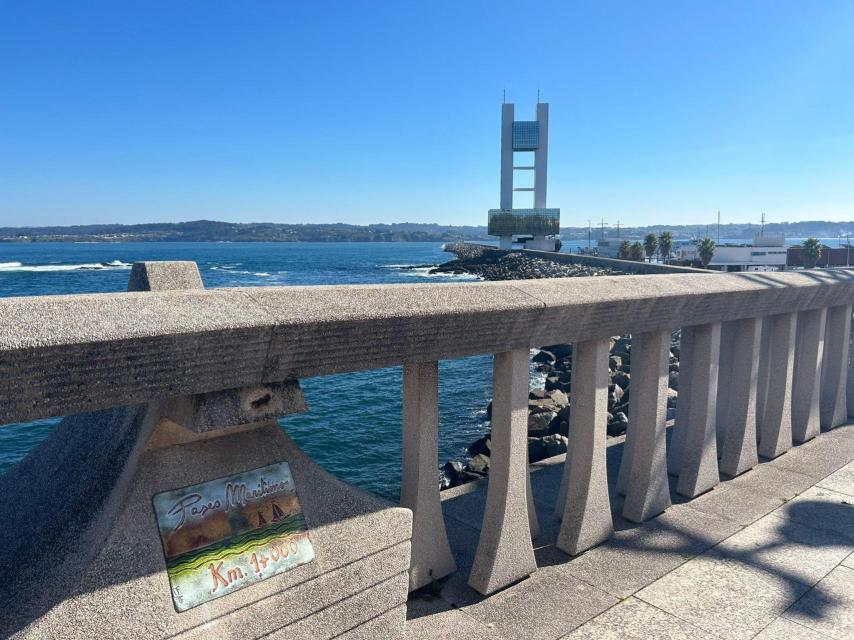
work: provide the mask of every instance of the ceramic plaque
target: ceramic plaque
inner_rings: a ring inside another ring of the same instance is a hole
[[[254,470],[155,495],[153,500],[175,608],[180,612],[253,584],[313,560],[314,552],[288,463],[281,462]]]

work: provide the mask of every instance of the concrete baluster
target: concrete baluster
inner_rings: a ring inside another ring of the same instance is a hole
[[[846,392],[848,416],[850,418],[854,418],[854,371],[851,370],[854,369],[854,338],[849,330],[849,341],[847,353],[847,365],[848,367],[846,385]]]
[[[488,595],[529,575],[536,570],[527,500],[527,408],[529,388],[529,352],[526,348],[495,354],[493,372],[493,395],[491,449],[491,461],[484,516],[478,546],[468,584],[482,594]]]
[[[820,382],[823,358],[824,340],[827,310],[823,308],[803,311],[798,314],[792,396],[792,434],[794,442],[803,443],[817,436],[820,431]]]
[[[410,574],[410,591],[420,588],[455,571],[456,565],[449,546],[441,505],[436,471],[438,456],[438,363],[433,361],[421,363],[406,363],[403,369],[403,461],[401,495],[401,505],[413,510]]]
[[[765,317],[761,321],[761,331],[759,359],[757,378],[756,419],[756,431],[757,445],[762,429],[762,425],[767,399],[768,385],[770,374],[770,346],[771,324],[770,318]]]
[[[687,405],[687,425],[683,425],[684,436],[677,492],[686,497],[694,497],[716,486],[719,482],[716,437],[716,398],[718,378],[720,338],[720,323],[683,328],[683,338],[687,332],[692,343],[690,372],[691,384]],[[680,379],[683,372],[680,364]],[[680,393],[679,401],[683,400]]]
[[[847,418],[847,358],[851,324],[852,304],[829,307],[827,314],[821,383],[820,402],[820,425],[822,429],[831,429],[844,423]]]
[[[758,454],[770,460],[789,450],[792,445],[792,430],[791,407],[792,383],[794,361],[797,313],[788,313],[768,317],[765,321],[769,323],[769,331],[768,358],[770,374],[768,380],[765,408],[760,430]]]
[[[723,385],[727,390],[724,399],[718,398],[718,433],[721,450],[720,471],[732,478],[758,465],[756,430],[756,401],[762,321],[758,317],[726,322],[722,329],[721,351],[729,354],[721,357],[721,368],[719,372],[719,390]],[[723,379],[728,381],[721,385]]]
[[[567,482],[567,493],[557,547],[569,554],[576,555],[608,539],[613,534],[606,469],[607,410],[609,338],[581,342],[575,345],[573,364],[572,403],[569,432],[570,436],[566,460]]]
[[[691,395],[692,381],[694,332],[692,327],[686,327],[681,330],[679,350],[679,382],[675,421],[668,450],[667,459],[668,472],[672,475],[678,475],[681,466],[686,432],[689,419],[689,408]]]
[[[671,505],[666,462],[666,412],[671,332],[663,331],[632,335],[631,388],[628,431],[632,433],[632,447],[630,455],[624,457],[620,470],[620,479],[627,492],[622,515],[633,522],[642,522],[661,513]]]
[[[721,333],[719,363],[719,371],[717,393],[716,426],[716,441],[718,456],[722,456],[728,421],[729,396],[732,384],[730,374],[732,370],[732,363],[734,352],[735,322],[722,322],[721,327]]]

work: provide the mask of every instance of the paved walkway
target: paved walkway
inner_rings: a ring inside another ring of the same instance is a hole
[[[612,501],[616,532],[614,539],[573,559],[553,547],[559,524],[552,514],[562,466],[560,458],[541,463],[531,478],[543,533],[534,541],[539,568],[532,577],[486,599],[466,586],[483,512],[484,486],[470,485],[458,488],[443,502],[449,536],[460,570],[437,587],[434,595],[420,595],[409,600],[409,638],[421,640],[461,638],[550,640],[555,639],[643,638],[798,639],[854,639],[854,424],[837,428],[737,478],[722,482],[716,489],[691,501],[678,500],[666,513],[640,526],[618,517],[622,500]],[[614,442],[608,451],[611,495],[623,444]]]

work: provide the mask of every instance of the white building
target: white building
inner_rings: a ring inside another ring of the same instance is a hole
[[[638,242],[642,243],[642,239],[637,237],[617,237],[615,238],[601,238],[597,241],[597,245],[596,249],[599,256],[611,258],[619,258],[619,249],[623,242],[627,241],[631,244]]]
[[[500,237],[500,248],[511,248],[514,240],[524,240],[527,249],[555,250],[555,238],[559,233],[560,209],[546,207],[547,186],[548,122],[549,104],[538,102],[536,106],[536,121],[514,121],[514,103],[502,104],[501,144],[501,168],[500,209],[489,209],[488,234]],[[514,187],[516,172],[533,172],[533,186]],[[533,196],[532,206],[528,208],[515,207],[515,193],[530,192]],[[533,162],[527,161],[523,164],[516,164],[517,154],[527,154],[533,153]]]
[[[785,239],[783,235],[756,235],[750,245],[722,244],[716,245],[714,255],[708,267],[719,270],[729,272],[758,271],[777,271],[785,268],[787,260],[787,250],[785,246]],[[699,260],[695,244],[688,244],[677,249],[679,257],[686,260]]]

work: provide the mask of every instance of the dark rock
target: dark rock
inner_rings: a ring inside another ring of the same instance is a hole
[[[566,393],[559,389],[556,389],[548,391],[548,396],[554,403],[555,407],[561,407],[565,406],[569,403],[569,399]]]
[[[487,475],[490,463],[490,458],[483,454],[478,454],[471,459],[466,466],[466,469],[471,472],[481,475]]]
[[[489,436],[483,436],[470,445],[467,449],[468,454],[471,456],[475,456],[481,454],[488,456],[491,455],[491,440]]]
[[[529,399],[536,400],[541,400],[546,398],[546,391],[543,389],[535,389],[529,392]]]
[[[532,357],[532,362],[539,363],[543,363],[550,364],[555,362],[556,358],[554,354],[545,350],[541,350]]]
[[[462,482],[460,477],[463,471],[464,467],[463,463],[459,461],[447,461],[441,470],[443,475],[447,480],[447,488],[458,486]]]
[[[557,345],[551,345],[542,347],[543,350],[546,350],[553,354],[557,359],[561,359],[566,358],[571,356],[573,352],[571,344],[561,344]]]
[[[677,369],[677,371],[669,371],[668,386],[673,389],[678,390],[679,377],[679,373]]]
[[[552,421],[557,415],[557,413],[551,411],[549,412],[545,412],[528,415],[528,435],[532,437],[540,437],[549,434],[549,426]]]
[[[544,443],[546,451],[546,457],[551,457],[562,454],[567,453],[567,444],[568,442],[567,437],[559,434],[554,434],[542,438],[542,442]]]
[[[630,374],[622,371],[618,371],[612,375],[612,382],[624,390],[626,390],[630,383]]]
[[[621,412],[614,413],[613,419],[608,422],[607,429],[608,436],[617,436],[625,433],[628,426],[628,419],[625,413]]]
[[[492,414],[492,406],[493,404],[491,400],[487,405],[486,412],[487,419],[491,420]]]
[[[676,404],[678,397],[678,392],[674,389],[668,388],[667,397],[667,406],[671,408],[676,406]]]
[[[529,463],[537,462],[546,458],[547,456],[547,450],[542,438],[538,438],[528,437],[528,451]]]

